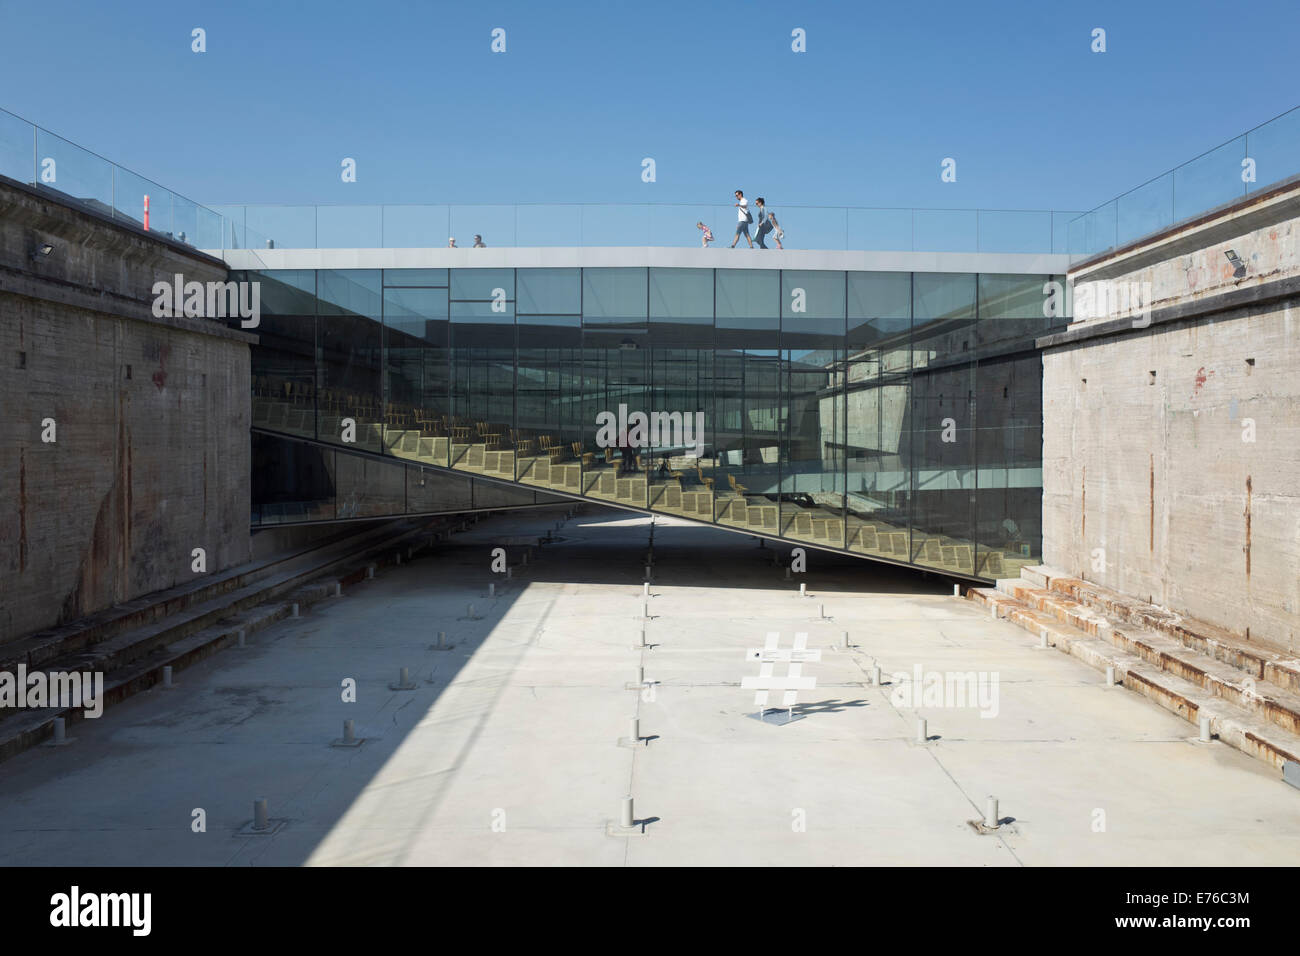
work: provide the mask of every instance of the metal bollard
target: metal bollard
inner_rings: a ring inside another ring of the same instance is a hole
[[[1115,669],[1113,665],[1109,665],[1106,667],[1105,678],[1105,686],[1113,686],[1115,683]]]
[[[65,718],[61,717],[56,717],[53,721],[53,743],[57,746],[67,743],[66,732],[66,725]]]
[[[849,631],[845,631],[843,635],[843,639],[844,649],[847,650],[851,648]]]
[[[785,569],[785,580],[791,580],[792,576],[791,568],[787,567]]]
[[[254,818],[253,829],[259,831],[265,830],[269,828],[268,802],[266,798],[256,798],[254,802]]]
[[[341,596],[341,582],[335,582],[334,589],[334,596],[337,597]]]
[[[873,666],[872,673],[873,686],[881,686],[882,678],[881,667],[877,664]]]
[[[986,798],[986,805],[984,819],[984,827],[992,829],[999,827],[999,818],[998,799],[991,795]]]
[[[406,687],[410,685],[409,674],[409,668],[405,666],[400,667],[399,686]]]
[[[240,629],[237,633],[237,643],[239,647],[246,647],[246,633],[244,629]]]
[[[800,593],[801,597],[807,597],[806,588],[806,583],[801,582],[800,587]]]
[[[957,597],[961,596],[960,588],[960,584],[953,584],[953,596]]]
[[[819,618],[824,619],[826,617],[824,608],[824,604],[819,604]]]
[[[633,797],[629,795],[623,798],[621,806],[620,819],[620,825],[625,828],[630,828],[634,826]]]
[[[924,743],[928,742],[928,735],[927,720],[923,718],[917,718],[916,727],[916,743]]]
[[[468,607],[467,617],[470,619],[475,619],[475,609],[473,604],[469,604]]]
[[[162,675],[164,688],[171,688],[173,685],[173,669],[171,665],[167,665],[163,667],[163,673]]]
[[[446,631],[439,631],[437,634],[437,647],[443,650],[446,646],[445,640],[446,638]]]
[[[343,722],[343,742],[347,744],[355,743],[354,720],[348,719]]]
[[[373,579],[375,574],[375,566],[370,564],[367,568],[367,572],[366,575],[367,579]]]
[[[643,597],[649,597],[649,585],[648,581],[643,584]],[[647,568],[647,578],[649,574],[649,568]]]
[[[298,603],[293,603],[291,607],[291,615],[294,619],[300,617],[300,607]]]
[[[1040,642],[1039,647],[1045,649],[1049,647],[1048,636],[1046,631],[1044,628],[1040,633]]]
[[[495,596],[495,582],[489,582],[489,596],[491,597]]]
[[[639,722],[639,717],[631,717],[629,725],[629,740],[633,743],[639,743],[640,739]]]
[[[649,609],[648,602],[643,602],[643,618],[649,619],[651,615]]]
[[[638,666],[637,671],[637,679],[636,683],[641,686],[645,686],[644,670],[644,666]]]
[[[1209,716],[1202,714],[1199,718],[1199,740],[1202,742],[1211,742],[1211,721]]]

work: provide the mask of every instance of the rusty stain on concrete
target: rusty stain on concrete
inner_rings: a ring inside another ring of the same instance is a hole
[[[1251,517],[1252,495],[1252,477],[1248,475],[1246,479],[1245,524],[1245,568],[1246,577],[1249,578],[1251,571]]]

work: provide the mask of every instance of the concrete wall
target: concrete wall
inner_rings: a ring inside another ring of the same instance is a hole
[[[0,179],[0,477],[0,641],[80,617],[137,596],[193,580],[191,549],[205,548],[208,573],[249,559],[250,335],[204,319],[154,318],[152,283],[182,273],[188,281],[225,279],[223,263],[102,216],[49,192]],[[55,442],[42,442],[43,419],[55,421]],[[34,261],[29,254],[39,242],[53,245],[51,254]]]
[[[1044,563],[1236,632],[1300,648],[1300,187],[1294,184],[1072,270],[1073,282],[1141,283],[1151,315],[1093,316],[1044,339]],[[1239,269],[1224,254],[1230,248],[1245,266]]]

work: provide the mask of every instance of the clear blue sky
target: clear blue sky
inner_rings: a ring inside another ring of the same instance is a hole
[[[1109,0],[772,2],[761,0],[549,2],[245,2],[0,0],[0,105],[199,202],[726,202],[736,186],[779,203],[949,207],[1087,209],[1300,103],[1296,47],[1300,17],[1298,0]],[[938,164],[946,156],[958,160],[957,183],[941,183]],[[358,160],[358,183],[340,182],[341,158]],[[1090,52],[1092,28],[1107,30],[1107,53]],[[207,53],[190,52],[193,27],[207,30]],[[494,27],[507,30],[507,53],[489,51]],[[807,53],[791,52],[791,29],[807,31]],[[657,183],[641,182],[641,159],[657,162]]]

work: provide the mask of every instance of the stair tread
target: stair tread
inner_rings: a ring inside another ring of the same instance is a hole
[[[1106,638],[1094,635],[1002,591],[986,588],[971,588],[967,594],[1005,610],[1010,622],[1027,630],[1023,622],[1028,620],[1040,627],[1048,627],[1060,647],[1076,656],[1093,658],[1115,666],[1121,677],[1128,675],[1186,701],[1199,712],[1203,710],[1221,723],[1220,735],[1242,733],[1267,744],[1268,748],[1294,760],[1300,760],[1300,735],[1292,733],[1255,711],[1214,694],[1200,685],[1151,663],[1139,656],[1114,645]],[[1194,656],[1197,667],[1208,661],[1222,663],[1178,644],[1183,653]],[[1296,696],[1265,684],[1270,691],[1277,691],[1281,700],[1296,701]],[[1090,653],[1082,655],[1072,653],[1076,646]],[[1177,643],[1173,638],[1158,634],[1162,639]],[[1222,665],[1239,674],[1240,670]]]

